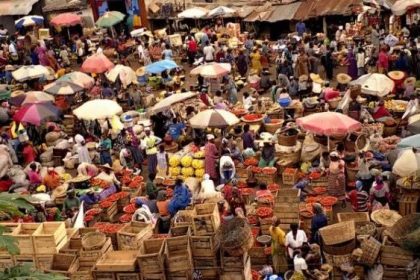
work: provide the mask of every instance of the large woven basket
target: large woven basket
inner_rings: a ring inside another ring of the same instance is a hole
[[[82,237],[81,244],[82,242],[82,247],[86,250],[94,250],[102,248],[106,241],[106,236],[104,233],[98,232],[90,232],[88,233]]]
[[[345,221],[347,222],[342,222],[327,226],[319,230],[320,233],[322,238],[325,245],[333,245],[343,243],[347,241],[349,241],[355,238],[355,226],[354,221]]]
[[[372,266],[375,264],[380,252],[381,248],[381,243],[371,236],[363,240],[361,244],[361,248],[363,252],[363,254],[359,261],[360,263],[368,266]]]
[[[298,135],[290,135],[290,136],[279,133],[277,137],[278,139],[278,144],[282,146],[295,146],[298,138]]]
[[[387,229],[390,238],[398,244],[398,245],[403,246],[403,237],[407,234],[416,229],[413,226],[418,225],[418,221],[420,220],[420,213],[416,213],[414,214],[406,215],[399,220],[391,227]]]
[[[266,131],[272,134],[274,134],[277,130],[281,128],[284,122],[284,120],[280,119],[274,119],[280,121],[276,123],[265,123],[264,126]]]

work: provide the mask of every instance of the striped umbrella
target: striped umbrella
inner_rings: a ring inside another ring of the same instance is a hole
[[[82,72],[78,71],[74,71],[66,74],[58,79],[57,81],[68,81],[78,85],[82,87],[87,89],[91,88],[94,84],[94,79],[90,76]]]
[[[95,54],[91,56],[90,56],[84,61],[82,65],[81,70],[88,73],[103,73],[107,71],[108,71],[114,67],[114,65],[104,54],[100,53],[101,54]]]
[[[209,128],[222,128],[234,125],[241,121],[232,113],[228,111],[221,109],[209,109],[200,112],[196,115],[190,119],[191,127],[203,129],[208,127]]]
[[[125,15],[120,12],[116,11],[109,11],[107,12],[97,20],[96,25],[100,27],[111,27],[120,22],[125,18]]]
[[[68,81],[56,81],[54,82],[44,86],[44,91],[51,94],[60,95],[70,95],[74,94],[83,90],[84,88],[72,82]]]
[[[30,15],[21,18],[15,21],[15,26],[19,29],[23,27],[38,25],[42,25],[44,21],[44,19],[42,16]]]
[[[60,113],[59,109],[52,104],[48,102],[49,103],[43,103],[29,104],[25,105],[13,116],[13,120],[18,122],[29,123],[35,125],[40,125],[42,121],[49,119],[57,119]]]
[[[207,78],[214,78],[223,76],[227,74],[231,71],[231,65],[228,63],[211,63],[207,64],[201,65],[193,69],[190,73],[193,75],[200,75]]]

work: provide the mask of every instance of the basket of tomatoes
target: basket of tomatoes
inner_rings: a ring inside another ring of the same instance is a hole
[[[257,123],[262,121],[264,117],[264,115],[262,114],[247,114],[241,117],[242,121],[248,123]]]
[[[322,198],[321,197],[320,201],[319,201],[322,206],[327,207],[331,207],[337,203],[338,199],[336,197],[330,196],[326,196]]]
[[[257,216],[262,219],[267,218],[269,218],[273,216],[273,212],[272,208],[266,207],[258,207],[256,211]]]

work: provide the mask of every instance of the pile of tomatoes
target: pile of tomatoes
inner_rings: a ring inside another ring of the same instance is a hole
[[[258,217],[263,218],[269,218],[273,216],[273,210],[271,208],[267,207],[259,207],[258,209],[257,207],[256,213]]]
[[[124,226],[121,224],[116,224],[101,222],[97,222],[96,224],[95,222],[94,228],[96,228],[101,232],[107,234],[111,234],[116,233]]]
[[[130,203],[132,204],[129,204],[123,208],[124,213],[129,214],[133,214],[136,210],[137,209],[135,203]]]

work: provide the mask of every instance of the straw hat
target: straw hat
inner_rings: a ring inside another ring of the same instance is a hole
[[[66,193],[68,188],[68,184],[63,184],[59,186],[52,191],[52,197],[56,198],[61,197],[62,197],[66,196]]]
[[[144,76],[146,73],[145,67],[141,67],[136,70],[136,75],[139,76]]]
[[[113,170],[113,169],[109,164],[109,163],[104,164],[106,165],[100,165],[99,167],[104,169]]]
[[[67,183],[78,183],[86,181],[90,179],[92,177],[85,175],[79,175],[67,181]]]
[[[405,79],[404,83],[404,87],[410,86],[408,85],[414,86],[416,82],[416,78],[414,77],[407,77],[409,78]]]
[[[392,227],[396,222],[402,218],[402,216],[397,212],[393,210],[385,209],[379,209],[371,213],[371,218],[375,223],[388,227]]]
[[[299,77],[299,82],[303,82],[308,81],[308,76],[306,75],[302,75],[300,76]]]
[[[310,74],[310,78],[313,82],[321,84],[325,83],[324,82],[324,81],[320,76],[319,74],[311,73]]]
[[[393,80],[399,80],[403,79],[405,75],[404,72],[400,71],[392,71],[388,73],[388,76]]]
[[[338,83],[343,84],[348,84],[352,79],[352,77],[347,74],[343,73],[339,73],[338,75],[337,73],[337,79]]]

